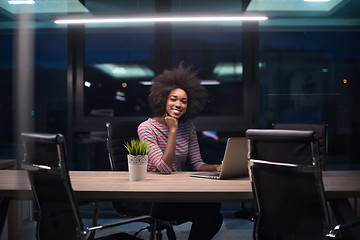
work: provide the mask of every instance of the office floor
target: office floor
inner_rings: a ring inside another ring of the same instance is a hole
[[[234,211],[224,211],[222,212],[224,219],[222,227],[213,240],[230,240],[237,239],[248,240],[252,240],[252,233],[253,223],[247,220],[234,217]],[[97,236],[102,236],[113,232],[115,233],[120,230],[129,233],[134,233],[146,225],[139,223],[134,223],[119,227],[116,229],[98,231]],[[185,240],[188,238],[189,230],[191,226],[191,223],[186,223],[174,227],[176,234],[177,240]],[[138,237],[145,239],[148,239],[149,234],[147,230],[145,230],[139,233]],[[164,230],[163,235],[163,240],[167,240],[166,232]],[[106,221],[111,221],[110,219]]]
[[[234,210],[224,209],[222,213],[224,220],[222,227],[213,240],[224,240],[222,239],[230,240],[235,239],[250,240],[254,239],[252,237],[253,222],[243,219],[236,218],[234,215]],[[98,231],[96,235],[98,237],[109,234],[113,233],[124,232],[128,233],[133,234],[139,230],[146,226],[146,224],[140,223],[133,223],[125,225]],[[20,233],[19,240],[36,240],[35,233],[36,222],[25,221],[22,225],[22,229]],[[192,223],[186,223],[174,227],[175,233],[176,231],[177,240],[184,240],[188,238],[189,230]],[[148,239],[149,234],[147,230],[145,230],[140,232],[137,236],[144,239]],[[119,219],[113,219],[113,218],[106,217],[99,219],[99,223],[111,222]],[[2,236],[1,236],[0,240],[7,240],[7,234],[5,228]],[[90,226],[91,219],[84,219],[84,226]],[[164,230],[163,235],[163,240],[167,240],[166,232]]]

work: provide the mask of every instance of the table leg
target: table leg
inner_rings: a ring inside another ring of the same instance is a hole
[[[18,201],[14,200],[13,199],[10,203],[8,213],[8,240],[18,240]]]

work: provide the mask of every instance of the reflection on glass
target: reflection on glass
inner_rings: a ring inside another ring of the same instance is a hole
[[[155,74],[155,67],[156,55],[161,54],[155,47],[155,33],[153,29],[137,32],[136,30],[124,32],[115,29],[98,31],[95,29],[87,29],[85,44],[84,104],[84,116],[91,116],[104,117],[101,113],[105,110],[111,109],[113,115],[107,115],[116,117],[127,116],[151,116],[152,114],[147,102],[148,92]],[[196,31],[184,31],[172,29],[171,60],[174,67],[183,61],[192,66],[193,70],[198,70],[198,77],[202,80],[202,84],[208,89],[209,102],[201,115],[205,116],[238,116],[243,114],[243,90],[241,52],[241,32],[223,32],[220,39],[218,30],[213,32],[209,30],[200,32]]]
[[[260,61],[265,64],[260,70],[259,103],[259,122],[261,127],[269,127],[274,122],[326,122],[329,127],[329,162],[339,161],[343,164],[353,161],[358,163],[358,157],[357,148],[350,147],[357,145],[354,137],[359,135],[358,121],[359,97],[358,70],[360,66],[360,50],[358,42],[360,35],[359,31],[340,31],[279,32],[260,32],[260,47],[259,51]]]

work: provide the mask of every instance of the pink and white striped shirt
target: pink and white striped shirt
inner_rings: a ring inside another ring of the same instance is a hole
[[[150,147],[149,154],[148,171],[158,171],[169,174],[173,171],[182,171],[187,160],[189,160],[193,169],[198,170],[204,163],[201,157],[195,127],[193,123],[189,121],[183,122],[179,122],[176,137],[176,145],[175,156],[173,166],[168,166],[162,158],[166,147],[169,133],[169,129],[166,124],[163,124],[153,119],[149,118],[148,120],[140,124],[138,128],[138,134],[140,139],[148,142]]]

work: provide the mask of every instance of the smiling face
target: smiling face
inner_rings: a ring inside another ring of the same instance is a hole
[[[169,93],[166,105],[166,114],[177,119],[184,115],[187,109],[188,103],[188,97],[185,91],[179,88],[176,88]]]

